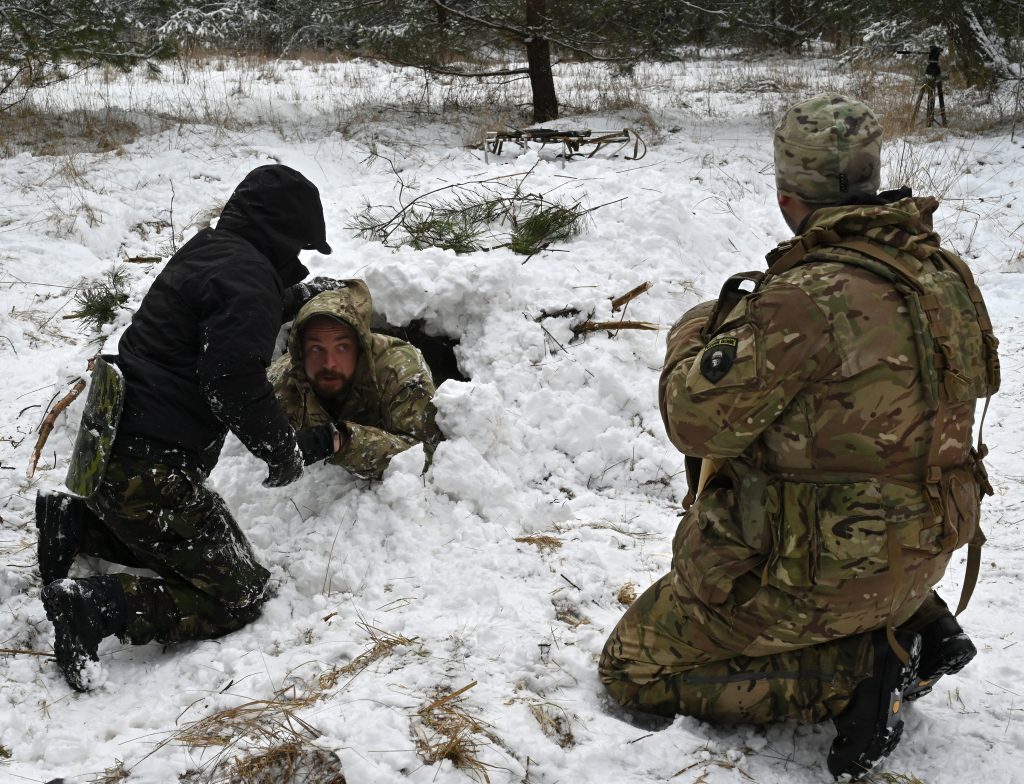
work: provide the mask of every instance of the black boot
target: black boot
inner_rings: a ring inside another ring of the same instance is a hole
[[[102,682],[102,671],[99,663],[98,650],[100,641],[106,637],[123,631],[127,621],[126,598],[120,581],[112,575],[73,580],[65,579],[50,583],[41,590],[41,597],[47,616],[54,625],[55,637],[54,650],[55,656],[67,682],[74,689],[81,692],[88,691]]]
[[[977,652],[976,647],[965,633],[953,615],[950,613],[921,628],[922,650],[917,681],[905,694],[906,701],[913,701],[929,693],[938,679],[943,675],[957,673],[973,659]]]
[[[79,551],[84,533],[87,510],[82,500],[65,494],[39,492],[36,499],[35,510],[38,541],[37,550],[40,574],[44,585],[67,577],[71,565]]]
[[[909,662],[902,663],[890,646],[885,631],[878,631],[873,634],[874,654],[874,667],[872,676],[857,685],[845,710],[833,719],[838,733],[828,754],[828,767],[833,776],[842,781],[857,781],[866,774],[896,747],[902,733],[904,692],[915,683],[921,648],[920,635],[904,631],[895,631],[896,639],[909,655]]]

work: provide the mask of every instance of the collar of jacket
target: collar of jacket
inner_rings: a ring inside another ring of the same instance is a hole
[[[845,205],[820,208],[807,216],[800,228],[800,233],[767,254],[766,259],[769,268],[784,263],[792,256],[804,257],[816,248],[837,243],[849,238],[864,238],[885,245],[889,245],[919,258],[929,256],[939,244],[939,237],[932,229],[932,216],[939,203],[932,197],[906,197],[893,202]]]

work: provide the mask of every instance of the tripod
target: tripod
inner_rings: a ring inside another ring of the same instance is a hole
[[[920,89],[915,105],[911,121],[911,126],[915,125],[919,109],[923,98],[927,95],[927,104],[926,127],[931,127],[935,122],[935,105],[937,96],[941,120],[941,124],[944,128],[947,124],[944,100],[943,87],[944,76],[942,74],[939,59],[942,49],[937,46],[931,46],[928,52],[928,59],[925,70],[925,80]],[[900,52],[904,53],[920,53],[918,52]]]

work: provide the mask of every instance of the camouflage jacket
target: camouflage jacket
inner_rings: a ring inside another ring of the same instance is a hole
[[[886,525],[893,525],[901,545],[938,555],[969,539],[978,514],[959,531],[956,506],[977,507],[979,491],[971,442],[975,399],[991,393],[999,382],[986,377],[982,336],[968,298],[969,319],[954,308],[943,314],[955,345],[968,348],[955,376],[969,382],[958,398],[938,408],[935,390],[925,382],[934,358],[923,350],[922,327],[908,310],[908,287],[872,270],[870,257],[848,247],[818,247],[856,240],[924,273],[941,264],[937,236],[930,230],[934,199],[906,199],[887,205],[825,208],[812,213],[804,234],[769,254],[769,263],[800,244],[807,250],[796,264],[778,274],[769,273],[757,287],[708,327],[714,303],[703,303],[684,315],[671,331],[659,391],[662,416],[670,439],[685,454],[713,460],[718,473],[687,514],[702,527],[733,518],[741,551],[764,570],[764,579],[794,590],[888,570]],[[931,465],[942,475],[942,497],[932,504],[924,488]],[[699,567],[681,562],[677,551],[676,564],[694,584],[714,578]],[[946,498],[965,488],[966,498]],[[726,574],[721,585],[726,592],[732,579]]]
[[[270,380],[294,428],[333,423],[347,436],[346,446],[329,460],[363,478],[379,478],[393,456],[418,443],[423,443],[429,454],[442,436],[435,423],[435,411],[432,400],[435,389],[429,368],[416,348],[399,339],[372,333],[370,329],[372,303],[369,291],[361,280],[348,280],[346,288],[320,294],[305,304],[296,316],[289,336],[287,353],[274,362],[269,370]],[[355,373],[344,399],[327,405],[317,397],[305,373],[302,359],[301,328],[310,319],[318,315],[329,315],[350,324],[358,334],[361,350]]]

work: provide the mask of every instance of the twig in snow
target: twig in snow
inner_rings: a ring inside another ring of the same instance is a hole
[[[28,478],[32,477],[36,469],[43,448],[49,435],[54,427],[58,416],[76,399],[86,387],[85,379],[78,378],[71,389],[50,411],[44,418],[39,429],[39,435],[30,460],[28,471]],[[93,364],[91,359],[89,366],[90,370]]]
[[[588,320],[572,327],[572,331],[577,335],[588,332],[593,332],[605,330],[616,332],[623,329],[642,330],[656,331],[660,329],[659,325],[653,323],[641,321],[590,321]]]
[[[625,306],[638,296],[649,290],[653,285],[649,280],[634,288],[622,295],[612,299],[612,311],[616,312]]]
[[[563,574],[560,573],[560,577],[563,579],[573,587],[577,589],[577,590],[581,590],[578,585],[577,585]]]
[[[169,220],[171,232],[171,243],[172,253],[176,253],[178,249],[176,241],[176,236],[174,224],[173,203],[176,195],[173,183],[173,179],[169,179],[170,188],[172,193],[169,208]]]
[[[428,705],[420,709],[418,713],[422,714],[430,711],[453,700],[477,685],[477,681],[473,681],[468,684],[451,693],[444,695]]]
[[[0,648],[0,655],[27,655],[51,658],[55,655],[52,651],[37,651],[21,649]]]

